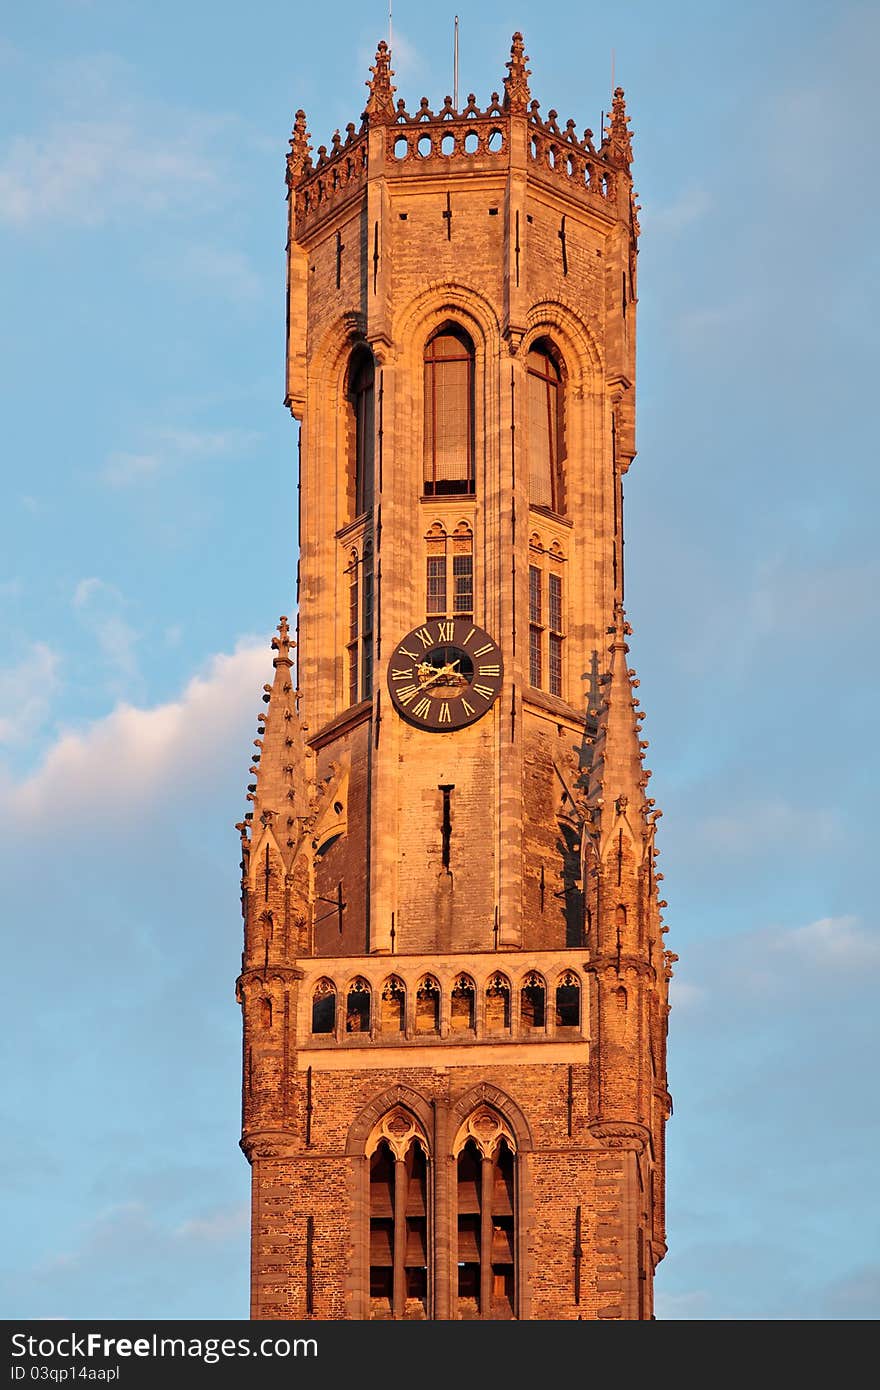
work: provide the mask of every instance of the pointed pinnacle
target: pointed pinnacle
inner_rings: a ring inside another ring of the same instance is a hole
[[[303,174],[309,172],[312,166],[310,157],[311,149],[306,124],[306,116],[304,111],[300,108],[295,115],[295,121],[290,142],[290,151],[287,156],[287,181],[289,186],[295,185]]]
[[[369,69],[373,77],[365,84],[369,87],[370,94],[364,113],[365,118],[371,118],[379,122],[394,115],[393,95],[397,88],[390,82],[394,73],[390,66],[390,49],[384,40],[379,43],[374,66]]]
[[[504,108],[515,113],[526,113],[531,93],[528,83],[530,71],[525,65],[529,60],[524,51],[523,35],[518,31],[513,34],[510,60],[506,64],[508,75],[502,80],[505,89]]]

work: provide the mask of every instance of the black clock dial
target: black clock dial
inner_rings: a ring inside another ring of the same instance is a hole
[[[411,723],[433,731],[442,732],[461,728],[476,721],[491,707],[500,691],[503,678],[503,664],[500,648],[489,634],[466,619],[430,619],[422,626],[411,631],[397,645],[389,662],[388,686],[392,700],[399,713]]]

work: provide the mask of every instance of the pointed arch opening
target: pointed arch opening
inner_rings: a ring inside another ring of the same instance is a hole
[[[486,987],[485,1002],[485,1028],[488,1033],[509,1032],[511,1027],[511,996],[510,983],[506,976],[498,971],[490,977]]]
[[[581,1020],[581,993],[579,977],[571,970],[565,972],[558,978],[555,994],[555,1023],[557,1028],[579,1028]]]
[[[440,327],[427,341],[424,352],[424,415],[423,490],[425,496],[444,496],[474,493],[474,345],[468,334],[457,324],[449,322]]]
[[[470,1114],[457,1135],[453,1150],[456,1161],[457,1313],[459,1319],[503,1320],[516,1318],[517,1272],[517,1207],[516,1142],[508,1125],[494,1109],[484,1104]]]
[[[526,361],[529,435],[529,487],[531,505],[545,508],[557,514],[565,514],[564,443],[564,376],[562,359],[554,344],[547,338],[538,338],[529,350]]]
[[[417,1033],[440,1033],[440,1023],[441,991],[437,979],[431,975],[424,975],[417,985],[416,995],[415,1027]]]
[[[451,994],[450,1005],[450,1024],[452,1032],[471,1031],[475,1030],[475,1003],[476,999],[474,981],[468,974],[460,974],[455,980]]]
[[[375,365],[372,353],[367,347],[357,347],[351,357],[347,396],[349,404],[349,488],[353,517],[358,517],[372,509],[375,489]]]
[[[544,1030],[546,1021],[546,991],[544,979],[541,975],[533,971],[524,978],[520,993],[520,1014],[522,1026],[525,1031]]]
[[[369,1162],[369,1314],[371,1319],[426,1319],[429,1315],[428,1240],[429,1148],[425,1132],[413,1115],[402,1106],[396,1106],[376,1124],[364,1148]]]
[[[346,1006],[345,1029],[346,1033],[364,1033],[369,1034],[371,1026],[371,991],[369,982],[361,977],[357,977],[349,984],[346,996]]]
[[[311,1033],[316,1034],[334,1034],[336,1026],[336,1009],[337,999],[335,986],[330,979],[322,979],[316,983],[312,997],[312,1010]]]
[[[406,990],[403,979],[393,974],[384,983],[381,994],[380,1017],[380,1030],[382,1034],[402,1034],[405,1030],[406,998]]]

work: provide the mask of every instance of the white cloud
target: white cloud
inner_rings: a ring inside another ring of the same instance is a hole
[[[113,487],[123,487],[140,482],[151,477],[161,469],[161,459],[154,454],[142,453],[117,452],[110,455],[102,474],[103,479]]]
[[[238,1235],[249,1228],[250,1211],[248,1203],[239,1203],[219,1208],[207,1216],[187,1219],[173,1232],[177,1238],[195,1242],[216,1243]]]
[[[24,657],[16,665],[0,670],[0,743],[8,744],[33,732],[44,720],[59,684],[57,654],[45,643],[37,642],[32,644]]]
[[[79,823],[95,818],[126,827],[139,818],[145,808],[191,784],[201,785],[218,760],[226,767],[248,710],[256,710],[258,693],[271,672],[269,642],[252,640],[242,643],[234,653],[213,656],[204,673],[192,678],[178,699],[147,709],[123,703],[83,731],[62,733],[48,751],[41,766],[17,785],[8,784],[0,793],[0,807],[4,800],[20,821],[35,822],[50,812],[55,816],[75,815]],[[242,762],[249,751],[242,747]]]
[[[181,427],[177,428],[164,427],[148,432],[145,450],[133,452],[123,451],[111,453],[100,475],[103,481],[116,489],[147,482],[164,471],[190,463],[248,453],[262,436],[257,432],[234,428],[224,430],[204,431]]]
[[[680,192],[673,202],[649,210],[641,215],[641,221],[652,233],[656,231],[677,235],[687,227],[703,218],[711,206],[711,200],[707,191],[701,188],[691,187]]]
[[[79,580],[72,598],[72,604],[83,623],[94,639],[107,666],[115,676],[129,679],[138,673],[136,652],[138,635],[122,615],[126,602],[117,588],[94,576]]]
[[[261,298],[265,292],[265,284],[249,257],[239,249],[199,244],[186,248],[176,247],[173,256],[159,256],[150,260],[147,268],[159,277],[176,282],[185,282],[188,290],[195,289],[238,304],[247,304]]]
[[[668,1293],[658,1290],[655,1297],[655,1310],[658,1319],[679,1320],[688,1320],[706,1317],[705,1311],[710,1301],[708,1293],[700,1290],[678,1293]]]
[[[38,224],[98,226],[119,215],[162,212],[177,203],[191,201],[218,183],[208,149],[208,133],[203,122],[191,121],[163,139],[151,133],[148,125],[111,117],[105,120],[50,123],[42,133],[13,137],[0,164],[0,223],[22,230]]]
[[[43,225],[99,226],[116,219],[161,212],[182,204],[205,203],[206,195],[226,189],[217,165],[218,134],[227,123],[224,119],[176,109],[148,100],[137,92],[137,75],[129,64],[112,54],[92,54],[45,67],[33,65],[31,81],[40,94],[42,108],[52,113],[41,128],[12,135],[0,156],[0,224],[22,230]]]
[[[798,928],[779,931],[772,940],[773,949],[787,954],[793,953],[809,966],[830,969],[865,970],[880,964],[880,934],[865,927],[855,915],[844,915],[836,917],[824,917]]]
[[[746,856],[757,848],[767,850],[776,845],[799,843],[803,849],[820,849],[836,843],[842,834],[837,814],[831,810],[815,806],[794,805],[780,797],[749,805],[722,815],[702,817],[695,828],[696,833],[710,848],[737,856]]]

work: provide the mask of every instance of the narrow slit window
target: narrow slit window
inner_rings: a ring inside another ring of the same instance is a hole
[[[352,409],[354,440],[354,515],[359,516],[372,508],[374,497],[375,449],[375,369],[372,356],[368,351],[360,350],[356,355],[352,367],[349,395]]]
[[[563,665],[562,661],[563,639],[562,586],[561,575],[550,573],[548,577],[548,610],[549,628],[548,651],[548,682],[550,693],[561,697],[563,692]]]

